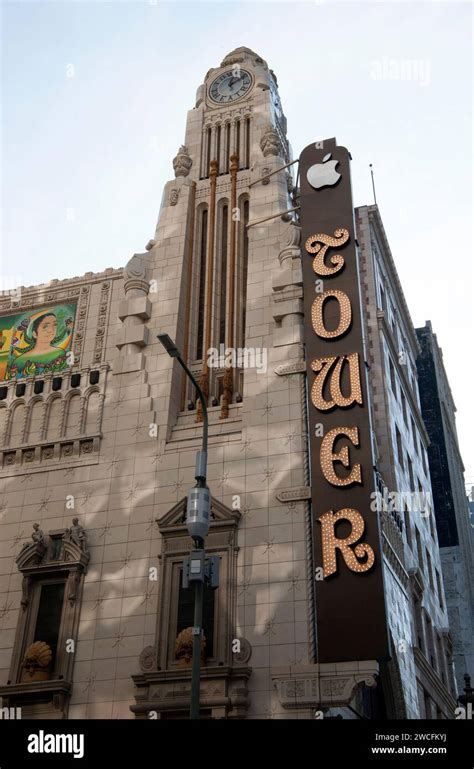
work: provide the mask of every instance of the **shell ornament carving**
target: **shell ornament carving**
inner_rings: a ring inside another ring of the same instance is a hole
[[[139,656],[139,662],[140,668],[143,672],[147,672],[156,669],[156,654],[154,646],[146,646],[142,651]]]
[[[193,648],[193,628],[189,627],[180,632],[177,637],[175,643],[175,657],[178,661],[179,667],[187,667],[191,665]],[[201,663],[205,664],[206,639],[203,634],[201,638]]]
[[[22,665],[23,670],[22,675],[22,681],[35,680],[46,680],[50,678],[50,672],[46,669],[50,666],[52,659],[52,649],[48,644],[42,641],[36,641],[27,648]]]

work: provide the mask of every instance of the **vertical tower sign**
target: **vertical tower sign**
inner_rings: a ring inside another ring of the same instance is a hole
[[[308,413],[311,460],[311,478],[315,547],[318,661],[322,663],[358,660],[374,660],[389,656],[384,594],[382,558],[378,513],[370,509],[375,485],[365,360],[361,302],[348,151],[332,139],[305,147],[300,157],[302,250],[305,317],[305,337],[308,389]]]

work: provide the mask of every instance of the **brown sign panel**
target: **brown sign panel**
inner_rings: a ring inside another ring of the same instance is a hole
[[[302,249],[305,315],[305,337],[308,390],[308,413],[311,459],[311,477],[316,577],[316,605],[318,648],[318,661],[322,663],[384,658],[389,655],[384,593],[382,557],[378,513],[371,510],[375,484],[363,335],[361,302],[348,151],[333,139],[306,146],[300,157]]]

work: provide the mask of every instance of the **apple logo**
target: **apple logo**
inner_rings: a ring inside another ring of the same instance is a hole
[[[339,162],[338,160],[330,160],[332,156],[330,152],[323,159],[322,163],[312,165],[307,172],[307,179],[310,185],[315,189],[320,189],[326,186],[334,186],[339,180],[342,175],[335,170]]]

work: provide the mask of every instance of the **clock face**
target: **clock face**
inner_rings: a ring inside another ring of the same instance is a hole
[[[212,83],[209,90],[209,96],[215,102],[221,104],[229,103],[241,98],[247,93],[251,86],[252,82],[251,74],[240,68],[236,74],[232,71],[225,72],[218,76]]]

